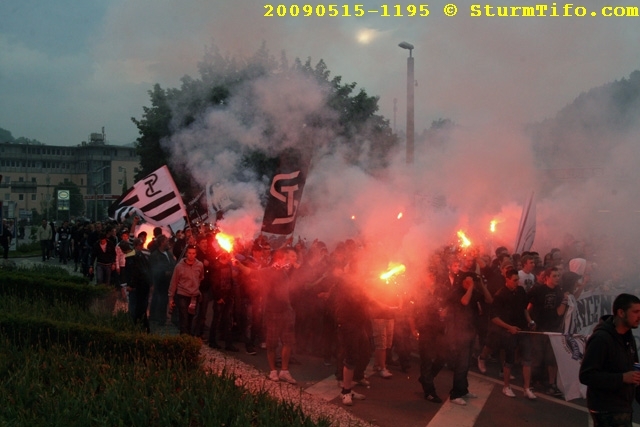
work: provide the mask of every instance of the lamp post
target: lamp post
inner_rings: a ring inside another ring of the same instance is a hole
[[[414,73],[414,59],[412,56],[413,45],[403,41],[398,46],[404,49],[409,49],[409,56],[407,59],[407,101],[406,124],[406,164],[413,164],[414,150]]]

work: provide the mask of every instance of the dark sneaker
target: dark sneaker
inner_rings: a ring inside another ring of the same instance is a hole
[[[250,345],[247,345],[246,348],[246,353],[250,355],[256,355],[257,353],[257,352],[254,346]]]
[[[430,402],[434,403],[438,403],[438,404],[443,402],[441,398],[440,398],[434,393],[430,393],[432,394],[425,394],[425,399]]]

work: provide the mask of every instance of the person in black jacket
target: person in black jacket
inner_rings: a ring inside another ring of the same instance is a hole
[[[129,311],[135,324],[140,324],[147,333],[151,332],[147,315],[147,311],[149,299],[149,295],[152,284],[151,268],[147,256],[142,252],[143,246],[143,242],[139,239],[134,239],[133,243],[134,247],[133,253],[130,252],[129,243],[125,241],[121,242],[124,248],[126,262],[122,277],[126,282],[129,299]]]
[[[640,371],[634,370],[634,364],[638,362],[637,350],[635,340],[631,330],[637,328],[640,323],[640,299],[634,295],[626,294],[619,294],[614,301],[612,310],[613,314],[609,316],[603,316],[587,342],[584,356],[579,375],[580,382],[587,385],[587,404],[595,427],[612,426],[632,427],[632,408],[633,400],[636,395],[636,387],[640,382]]]

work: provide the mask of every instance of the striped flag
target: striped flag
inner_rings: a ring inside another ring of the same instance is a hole
[[[186,215],[186,210],[183,202],[166,164],[139,181],[118,199],[109,209],[109,216],[121,223],[128,215],[137,214],[154,226],[167,226],[182,221]]]
[[[534,193],[533,191],[527,203],[523,208],[515,244],[514,252],[519,254],[525,251],[529,251],[533,244],[536,232],[536,208],[534,200]]]

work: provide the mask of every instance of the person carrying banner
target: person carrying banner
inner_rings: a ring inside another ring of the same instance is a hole
[[[537,284],[528,292],[528,304],[527,308],[533,321],[529,328],[533,331],[542,332],[561,332],[564,315],[568,304],[568,292],[563,292],[560,286],[560,273],[557,267],[548,267],[545,271],[543,285]],[[546,364],[548,377],[548,384],[547,395],[562,396],[562,392],[558,388],[556,384],[558,369],[554,353],[548,336],[544,334],[538,334],[533,339],[533,363],[536,368]]]
[[[481,372],[486,372],[485,360],[493,351],[504,350],[505,356],[503,367],[503,378],[504,384],[502,392],[505,396],[514,398],[515,394],[510,386],[511,369],[515,361],[516,347],[520,351],[523,379],[524,396],[534,401],[537,397],[530,388],[531,370],[531,337],[526,334],[518,334],[522,330],[526,330],[531,321],[529,314],[526,309],[527,305],[527,296],[523,287],[519,285],[519,273],[514,267],[505,272],[506,285],[495,294],[490,315],[491,321],[486,345],[478,358],[478,367]]]
[[[633,295],[623,293],[617,296],[613,303],[612,315],[603,316],[588,340],[579,375],[580,382],[587,386],[587,405],[595,427],[632,427],[632,406],[634,398],[639,399],[637,387],[640,383],[640,373],[635,366],[638,362],[637,347],[631,330],[637,328],[640,323],[640,299]]]

